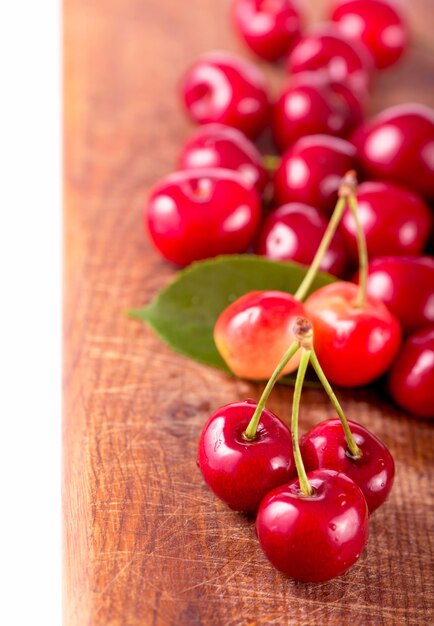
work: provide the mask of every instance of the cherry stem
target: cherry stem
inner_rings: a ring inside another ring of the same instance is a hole
[[[302,348],[302,353],[300,363],[298,368],[294,391],[292,407],[291,427],[292,441],[295,462],[301,491],[304,496],[312,496],[313,491],[308,479],[305,469],[300,450],[298,432],[298,424],[300,400],[302,391],[303,384],[306,372],[311,356],[312,349]]]
[[[265,169],[271,172],[275,171],[280,164],[281,160],[281,157],[277,155],[273,155],[269,154],[270,155],[264,155],[262,159],[262,163]]]
[[[302,301],[306,298],[318,271],[320,265],[341,220],[346,204],[346,198],[341,196],[338,200],[325,232],[312,262],[303,280],[295,294],[295,298]]]
[[[368,271],[368,254],[365,234],[360,222],[357,199],[355,193],[351,193],[348,197],[348,204],[354,219],[356,227],[356,231],[359,262],[359,289],[355,307],[362,308],[364,307],[366,296],[367,281]]]
[[[335,394],[322,369],[315,352],[312,348],[310,355],[310,361],[331,402],[337,413],[341,422],[343,428],[349,451],[352,457],[356,459],[361,458],[362,452],[356,443],[343,410]]]
[[[245,440],[254,440],[261,415],[270,394],[276,382],[285,366],[296,353],[300,346],[298,342],[294,342],[286,352],[274,371],[265,388],[262,394],[251,419],[244,433]]]

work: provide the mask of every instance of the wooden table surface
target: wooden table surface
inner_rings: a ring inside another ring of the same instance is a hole
[[[179,149],[190,128],[181,111],[176,96],[177,80],[186,66],[201,52],[217,47],[247,54],[228,27],[228,0],[65,0],[65,258],[64,553],[65,625],[70,626],[219,626],[285,624],[389,625],[434,623],[433,582],[433,426],[398,412],[380,393],[365,389],[339,394],[348,416],[362,422],[380,436],[392,450],[397,464],[396,483],[388,503],[371,518],[369,544],[360,561],[343,577],[328,583],[313,585],[298,584],[282,576],[269,566],[256,541],[252,521],[228,509],[207,490],[195,465],[196,447],[201,427],[212,410],[229,401],[260,396],[261,386],[233,379],[172,353],[149,329],[125,317],[124,310],[147,302],[175,273],[151,248],[142,231],[141,211],[149,187],[163,175],[173,170]],[[396,70],[384,74],[376,84],[371,110],[412,99],[434,105],[434,40],[432,34],[434,6],[432,0],[412,0],[409,7],[416,47]],[[332,414],[321,390],[309,389],[304,393],[300,427],[305,429]],[[288,420],[293,389],[279,387],[272,396],[269,407]],[[317,18],[326,2],[305,2]],[[266,69],[275,88],[281,80],[280,72]]]

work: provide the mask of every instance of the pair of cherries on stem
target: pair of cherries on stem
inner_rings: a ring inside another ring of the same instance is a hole
[[[308,317],[314,326],[316,352],[328,379],[333,383],[346,387],[361,386],[371,382],[386,372],[398,352],[401,340],[401,329],[399,323],[382,302],[366,294],[367,268],[366,242],[358,217],[357,209],[355,172],[349,171],[343,179],[340,186],[338,202],[311,265],[295,295],[277,291],[250,292],[235,301],[221,313],[215,325],[214,337],[217,348],[232,372],[242,378],[261,380],[268,378],[288,345],[293,341],[293,326],[295,317],[300,316]],[[306,299],[321,262],[335,233],[348,203],[356,225],[360,267],[359,276],[359,286],[352,283],[340,281],[325,286],[316,291]],[[286,365],[283,374],[293,372],[299,364],[299,355],[295,355]]]
[[[358,559],[366,544],[368,536],[368,514],[380,506],[389,494],[394,478],[394,463],[390,452],[373,434],[359,424],[347,421],[341,407],[324,374],[312,345],[312,326],[308,320],[298,317],[293,330],[295,340],[276,367],[257,405],[251,401],[230,404],[221,408],[210,417],[201,434],[198,453],[198,465],[206,482],[215,494],[233,509],[251,512],[258,510],[256,529],[261,546],[270,562],[278,569],[294,579],[309,582],[328,580],[345,572]],[[300,399],[305,373],[310,361],[337,412],[339,419],[331,419],[319,424],[304,436],[300,447],[298,435],[298,420]],[[301,353],[294,393],[291,430],[276,416],[264,407],[270,393],[286,365],[297,352]]]

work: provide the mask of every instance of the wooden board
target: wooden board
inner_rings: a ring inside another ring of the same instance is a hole
[[[145,327],[124,317],[124,310],[146,302],[174,275],[174,270],[154,253],[142,232],[141,213],[148,188],[162,175],[174,169],[179,148],[190,130],[177,102],[176,85],[183,70],[200,52],[217,47],[245,53],[228,26],[228,0],[65,0],[65,225],[64,560],[65,626],[219,626],[285,624],[417,625],[434,623],[432,563],[433,549],[434,497],[432,483],[433,426],[410,418],[396,411],[382,394],[369,389],[339,394],[348,416],[362,422],[380,436],[392,450],[397,464],[396,484],[388,503],[372,517],[369,545],[359,562],[344,576],[327,584],[307,585],[292,582],[270,568],[256,541],[252,520],[228,510],[206,488],[195,465],[196,446],[201,427],[212,410],[229,401],[260,396],[261,386],[238,381],[174,354]],[[378,78],[371,110],[397,102],[413,99],[434,105],[433,5],[431,0],[412,0],[409,7],[417,46],[400,67]],[[332,415],[323,392],[308,389],[302,398],[301,429]],[[292,389],[276,389],[269,407],[288,420]],[[266,69],[275,88],[282,80],[280,72]],[[326,2],[308,2],[317,18]]]

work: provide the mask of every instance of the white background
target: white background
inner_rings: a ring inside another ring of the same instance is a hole
[[[24,2],[17,1],[3,4],[0,26],[0,361],[0,564],[1,583],[0,622],[6,626],[60,625],[60,362],[61,260],[61,160],[60,117],[61,94],[60,9],[56,1]]]

